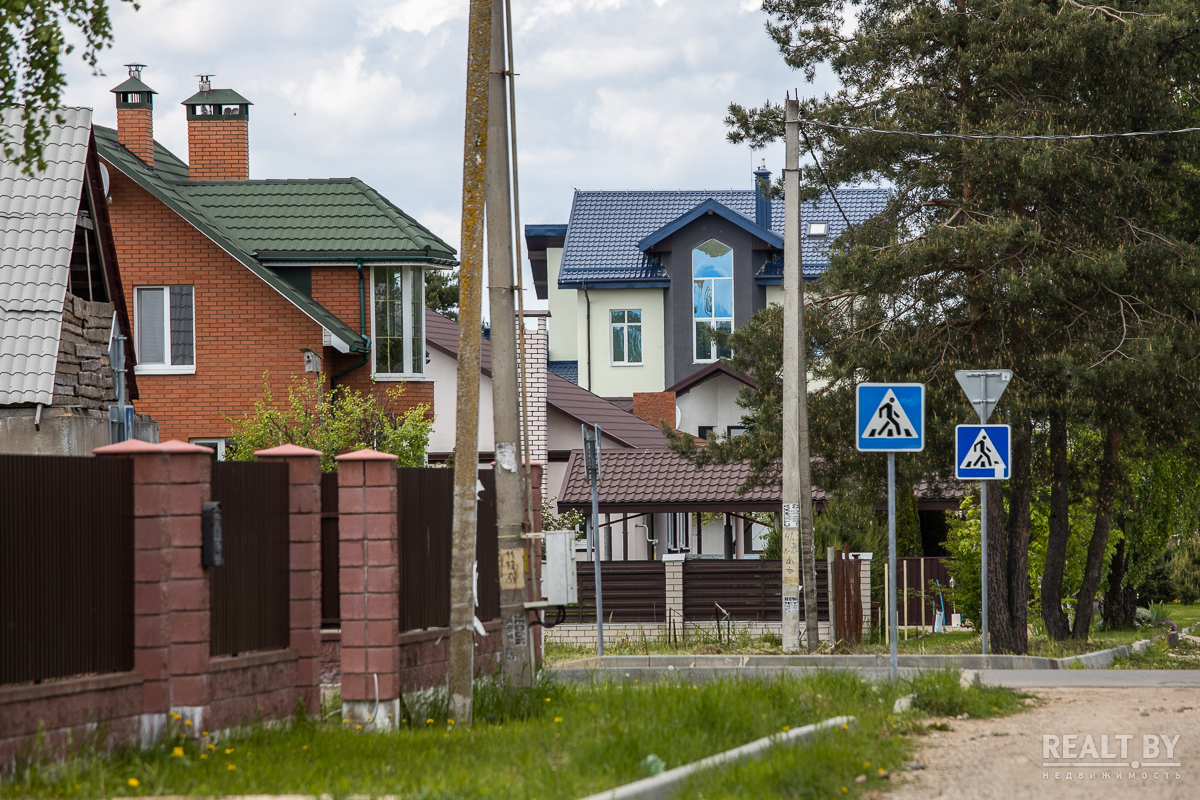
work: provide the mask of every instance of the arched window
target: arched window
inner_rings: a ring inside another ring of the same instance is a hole
[[[694,361],[699,362],[708,362],[731,357],[731,350],[726,346],[718,346],[712,335],[713,331],[731,332],[733,325],[733,249],[714,239],[710,239],[692,250],[693,275]]]

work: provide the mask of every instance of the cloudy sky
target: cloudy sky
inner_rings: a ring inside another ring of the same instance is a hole
[[[139,12],[124,2],[113,8],[115,46],[101,53],[101,77],[71,56],[66,103],[94,107],[98,124],[116,125],[111,89],[125,78],[124,62],[147,63],[143,78],[156,91],[155,136],[171,150],[186,158],[186,123],[181,101],[197,90],[196,73],[215,72],[214,88],[234,88],[250,100],[251,178],[360,177],[457,248],[459,237],[466,46],[467,0],[288,0],[143,0]],[[726,142],[723,120],[728,102],[757,103],[797,87],[806,95],[833,89],[827,75],[811,85],[787,68],[765,32],[760,0],[513,0],[522,223],[567,223],[574,188],[610,190],[749,187],[757,158],[777,173],[782,167],[782,146],[755,154]]]

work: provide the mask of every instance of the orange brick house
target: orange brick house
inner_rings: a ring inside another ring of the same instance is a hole
[[[131,65],[128,79],[115,88],[118,129],[95,128],[99,154],[109,174],[108,202],[121,276],[131,301],[140,399],[137,409],[158,421],[161,437],[213,443],[222,452],[231,427],[226,417],[240,417],[262,396],[265,372],[276,397],[284,396],[292,377],[315,371],[324,388],[343,385],[380,393],[402,384],[405,406],[433,402],[433,386],[427,375],[424,323],[424,271],[456,266],[454,249],[357,178],[249,180],[248,117],[250,102],[233,90],[214,90],[205,76],[197,93],[186,100],[189,163],[185,163],[153,139],[153,90],[140,80],[141,65]]]

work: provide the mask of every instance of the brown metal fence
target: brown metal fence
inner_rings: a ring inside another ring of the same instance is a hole
[[[133,668],[134,610],[133,496],[132,463],[129,459],[34,456],[0,456],[0,684],[17,683],[83,674],[127,671]]]
[[[693,622],[727,618],[718,608],[718,604],[733,620],[776,622],[781,621],[781,579],[782,561],[697,559],[685,561],[683,565],[683,607],[685,619]],[[826,561],[817,561],[817,585],[818,621],[829,620],[828,571]],[[801,619],[805,618],[802,592],[800,609]]]
[[[956,611],[946,594],[951,576],[940,558],[897,558],[897,613],[899,626],[933,626],[936,612],[945,608],[945,625],[950,623],[950,614]]]
[[[663,622],[666,604],[665,567],[662,561],[601,561],[601,576],[603,591],[603,607],[605,622]],[[577,562],[577,573],[579,605],[567,607],[564,623],[595,623],[595,580],[593,562]]]
[[[449,626],[450,603],[451,536],[453,515],[453,470],[441,468],[400,468],[398,479],[398,523],[400,574],[400,627],[402,631]],[[483,621],[499,618],[499,575],[494,482],[494,472],[482,469],[477,475],[484,488],[477,504],[476,556],[478,571],[479,604],[475,614]]]
[[[214,656],[286,648],[289,642],[289,480],[287,464],[262,462],[214,462],[212,476],[212,499],[221,502],[224,564],[212,569],[210,654]]]
[[[835,610],[835,634],[838,641],[843,641],[851,645],[857,645],[861,642],[863,623],[862,594],[861,587],[862,574],[860,568],[865,562],[849,557],[848,547],[840,551],[834,551],[834,562]]]
[[[338,490],[338,474],[334,472],[321,474],[321,611],[323,629],[340,627],[339,545]]]

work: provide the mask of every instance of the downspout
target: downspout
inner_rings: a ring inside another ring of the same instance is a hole
[[[366,343],[366,349],[362,360],[332,375],[330,388],[331,394],[336,387],[338,379],[367,364],[370,358],[371,346],[371,339],[366,335],[365,314],[365,280],[363,272],[363,261],[360,257],[356,262],[359,280],[360,310],[360,332]]]
[[[592,336],[591,327],[590,298],[586,281],[583,281],[583,289],[585,294],[586,316],[586,344],[587,366],[586,370],[587,384],[587,389],[593,392],[591,367],[592,353],[591,340]]]

